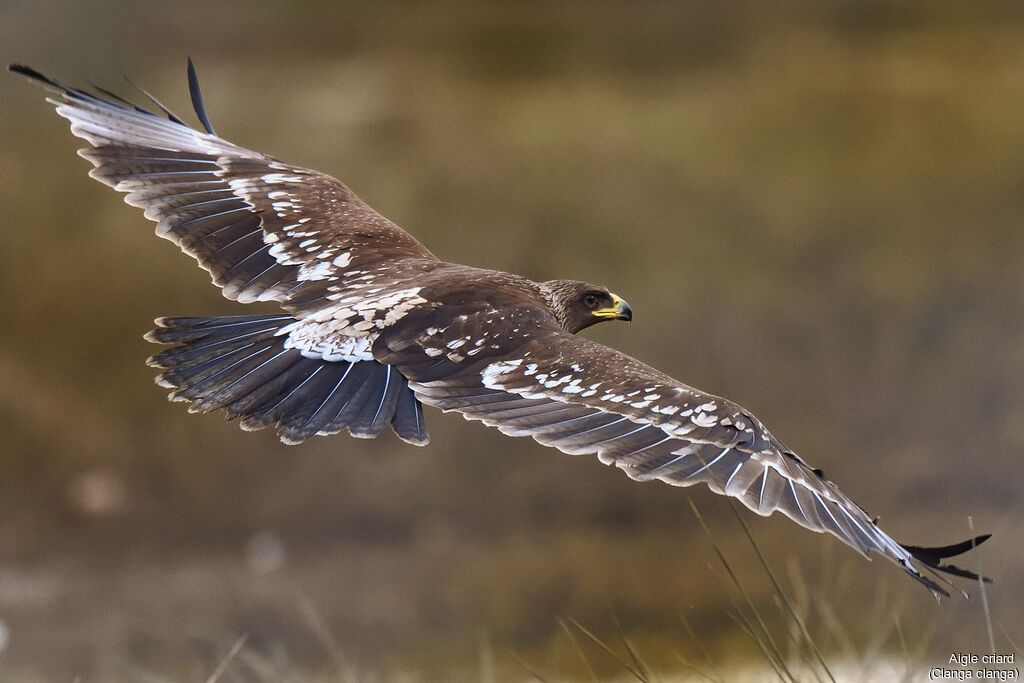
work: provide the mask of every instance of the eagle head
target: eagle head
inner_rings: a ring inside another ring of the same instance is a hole
[[[571,333],[575,333],[594,324],[607,320],[632,320],[632,311],[627,302],[604,287],[573,280],[551,280],[540,284],[541,292],[548,307],[564,329]]]

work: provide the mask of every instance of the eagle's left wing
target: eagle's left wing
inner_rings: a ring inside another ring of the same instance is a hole
[[[966,576],[974,575],[940,563],[943,558],[971,549],[971,543],[936,550],[903,546],[880,529],[869,515],[825,477],[784,446],[748,411],[729,401],[700,392],[624,354],[581,337],[542,325],[528,315],[521,315],[510,328],[519,331],[514,339],[491,344],[500,335],[462,324],[435,332],[436,339],[418,340],[431,357],[416,364],[408,351],[395,357],[421,402],[446,410],[454,410],[513,436],[526,436],[570,454],[593,454],[638,480],[658,480],[681,487],[705,482],[713,492],[733,497],[761,516],[779,511],[810,530],[830,533],[866,556],[875,551],[894,562],[935,593],[947,592],[920,571],[914,562]],[[483,349],[477,361],[470,357],[473,351]]]
[[[153,98],[152,102],[167,116],[158,115],[102,90],[105,97],[59,83],[25,66],[11,64],[10,69],[39,82],[56,94],[50,100],[59,114],[70,121],[72,132],[90,144],[79,153],[94,165],[90,176],[126,195],[125,202],[145,210],[146,217],[157,222],[157,234],[174,242],[208,272],[227,298],[241,302],[276,301],[299,316],[364,288],[383,287],[406,279],[437,263],[435,256],[409,234],[371,208],[340,181],[325,174],[294,166],[229,142],[214,133],[204,110],[194,70],[189,62],[189,83],[196,112],[207,132],[192,129]]]

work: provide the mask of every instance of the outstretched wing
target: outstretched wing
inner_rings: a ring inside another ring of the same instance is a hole
[[[190,63],[190,88],[197,114],[208,132],[193,130],[146,93],[167,119],[110,94],[105,98],[54,81],[25,66],[11,65],[10,69],[34,79],[58,94],[51,101],[59,114],[70,121],[72,132],[92,145],[78,152],[95,166],[89,175],[126,195],[125,202],[144,209],[146,217],[157,222],[157,234],[174,242],[208,271],[226,298],[243,302],[274,300],[298,314],[321,306],[325,299],[337,299],[354,290],[408,277],[436,259],[419,242],[361,201],[346,185],[328,175],[290,165],[233,144],[213,134]]]
[[[526,314],[516,317],[514,325],[495,325],[494,316],[463,317],[430,338],[422,332],[416,344],[433,352],[418,361],[401,342],[387,341],[402,372],[411,379],[410,385],[423,403],[479,420],[511,436],[530,436],[540,443],[571,454],[592,454],[641,481],[656,479],[680,487],[704,482],[714,492],[734,497],[763,517],[779,511],[810,530],[830,533],[863,554],[878,553],[897,564],[937,594],[946,592],[916,567],[915,560],[935,569],[951,570],[940,561],[952,554],[902,546],[879,528],[870,516],[832,483],[777,440],[753,415],[735,403],[697,391],[630,357],[589,340],[554,329]],[[482,347],[481,357],[471,358],[466,355]],[[509,327],[518,333],[509,338]]]

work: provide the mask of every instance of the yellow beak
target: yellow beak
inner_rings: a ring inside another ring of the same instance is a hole
[[[616,294],[611,294],[613,303],[611,307],[597,309],[592,312],[593,316],[604,319],[613,319],[629,321],[632,319],[632,312],[628,303]]]

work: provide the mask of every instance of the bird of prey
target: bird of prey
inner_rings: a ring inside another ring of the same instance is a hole
[[[191,59],[187,74],[192,103],[204,132],[192,128],[142,89],[154,112],[97,87],[97,94],[62,84],[22,65],[9,68],[49,88],[57,114],[70,121],[72,133],[90,144],[78,153],[93,164],[90,176],[126,195],[125,201],[157,223],[156,232],[196,259],[228,299],[240,302],[276,302],[283,311],[275,315],[159,318],[146,339],[169,346],[148,361],[162,370],[156,382],[172,390],[170,400],[190,402],[193,413],[221,409],[248,431],[273,426],[286,444],[347,430],[354,437],[373,438],[390,426],[402,440],[422,446],[429,440],[422,405],[456,412],[513,436],[526,436],[570,454],[591,454],[640,481],[658,480],[681,487],[704,482],[713,492],[733,497],[762,517],[778,511],[810,530],[830,533],[867,557],[872,551],[888,558],[937,595],[949,595],[922,567],[974,579],[978,576],[942,561],[987,540],[987,535],[940,549],[902,545],[881,530],[871,516],[769,432],[749,411],[729,401],[697,390],[629,356],[577,335],[593,323],[632,319],[630,305],[604,287],[571,280],[532,281],[518,275],[446,262],[369,206],[337,179],[236,145],[216,135],[205,110]]]

